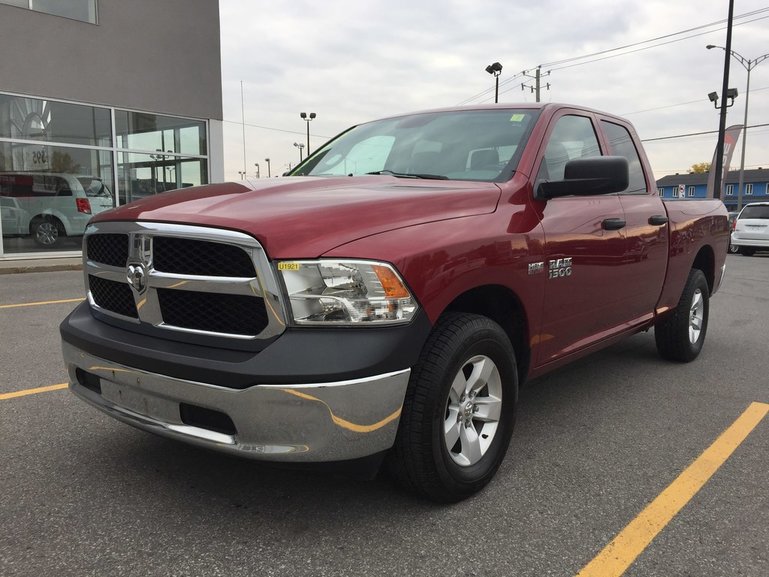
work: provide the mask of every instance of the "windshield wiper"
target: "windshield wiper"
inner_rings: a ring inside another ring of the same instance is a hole
[[[388,175],[400,178],[426,179],[448,180],[448,176],[441,175],[421,173],[399,173],[389,170],[379,170],[381,171],[368,172],[367,175]]]

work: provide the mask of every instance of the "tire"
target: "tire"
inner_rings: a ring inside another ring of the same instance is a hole
[[[658,352],[660,356],[668,360],[682,362],[689,362],[697,358],[703,346],[707,330],[709,313],[709,287],[704,273],[698,269],[691,269],[687,281],[680,299],[675,309],[659,320],[655,326],[655,339]]]
[[[753,256],[755,252],[755,248],[745,247],[739,247],[739,253],[744,256]]]
[[[56,247],[65,235],[62,224],[55,218],[51,217],[47,218],[36,218],[31,224],[30,229],[33,239],[37,245],[46,248],[52,248]]]
[[[432,332],[412,373],[408,387],[395,443],[387,458],[387,469],[396,482],[404,488],[438,502],[457,502],[479,491],[493,478],[505,455],[513,430],[517,403],[518,381],[514,350],[505,332],[498,324],[483,316],[461,313],[448,313],[442,317]]]
[[[734,254],[740,252],[740,247],[737,245],[730,244],[728,250],[729,253]]]

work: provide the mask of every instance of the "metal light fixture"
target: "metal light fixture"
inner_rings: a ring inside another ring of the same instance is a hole
[[[727,90],[726,97],[730,100],[726,107],[731,107],[734,105],[734,101],[738,95],[738,90],[735,88],[730,88]],[[719,109],[718,101],[719,99],[717,92],[710,92],[708,95],[709,100],[713,103],[715,108]]]
[[[268,173],[268,178],[272,177],[271,176],[270,162],[270,158],[265,158],[265,162],[267,163]]]
[[[305,112],[301,112],[300,117],[306,122],[307,130],[306,135],[307,133],[307,144],[306,142],[307,150],[307,156],[311,155],[310,154],[310,138],[309,125],[310,121],[316,118],[316,113],[312,112],[308,114]]]
[[[300,143],[294,142],[293,145],[299,149],[299,160],[301,164],[303,158],[302,154],[303,148],[306,146],[302,143]]]
[[[503,66],[498,62],[494,62],[485,68],[486,72],[487,72],[495,77],[495,103],[498,103],[499,76],[501,73]]]

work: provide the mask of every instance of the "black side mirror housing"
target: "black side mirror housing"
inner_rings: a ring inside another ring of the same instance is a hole
[[[564,180],[558,181],[543,182],[537,187],[536,195],[538,199],[548,199],[566,196],[589,196],[616,193],[627,189],[629,182],[629,165],[626,158],[618,156],[600,156],[575,159],[566,163],[564,173]]]

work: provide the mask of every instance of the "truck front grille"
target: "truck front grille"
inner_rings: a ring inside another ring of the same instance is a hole
[[[88,280],[90,289],[94,302],[101,308],[116,314],[133,318],[138,318],[137,310],[133,294],[129,285],[125,283],[118,282],[89,275]]]
[[[156,237],[153,241],[153,265],[155,270],[170,273],[192,275],[227,277],[252,277],[256,275],[253,263],[246,252],[239,247],[215,242],[203,241],[171,237]]]
[[[84,263],[91,307],[108,317],[140,327],[142,334],[160,334],[164,338],[187,340],[189,335],[211,334],[217,338],[248,339],[256,340],[272,338],[284,330],[285,322],[276,279],[261,245],[249,235],[226,230],[157,223],[134,223],[117,222],[91,224],[86,231]]]
[[[182,328],[219,333],[227,333],[245,335],[259,334],[267,325],[267,317],[263,299],[246,296],[195,292],[169,289],[157,289],[158,297],[165,324]]]
[[[125,267],[127,262],[129,252],[128,239],[128,235],[124,234],[101,234],[91,236],[87,238],[86,247],[86,253],[89,260],[117,267]]]

